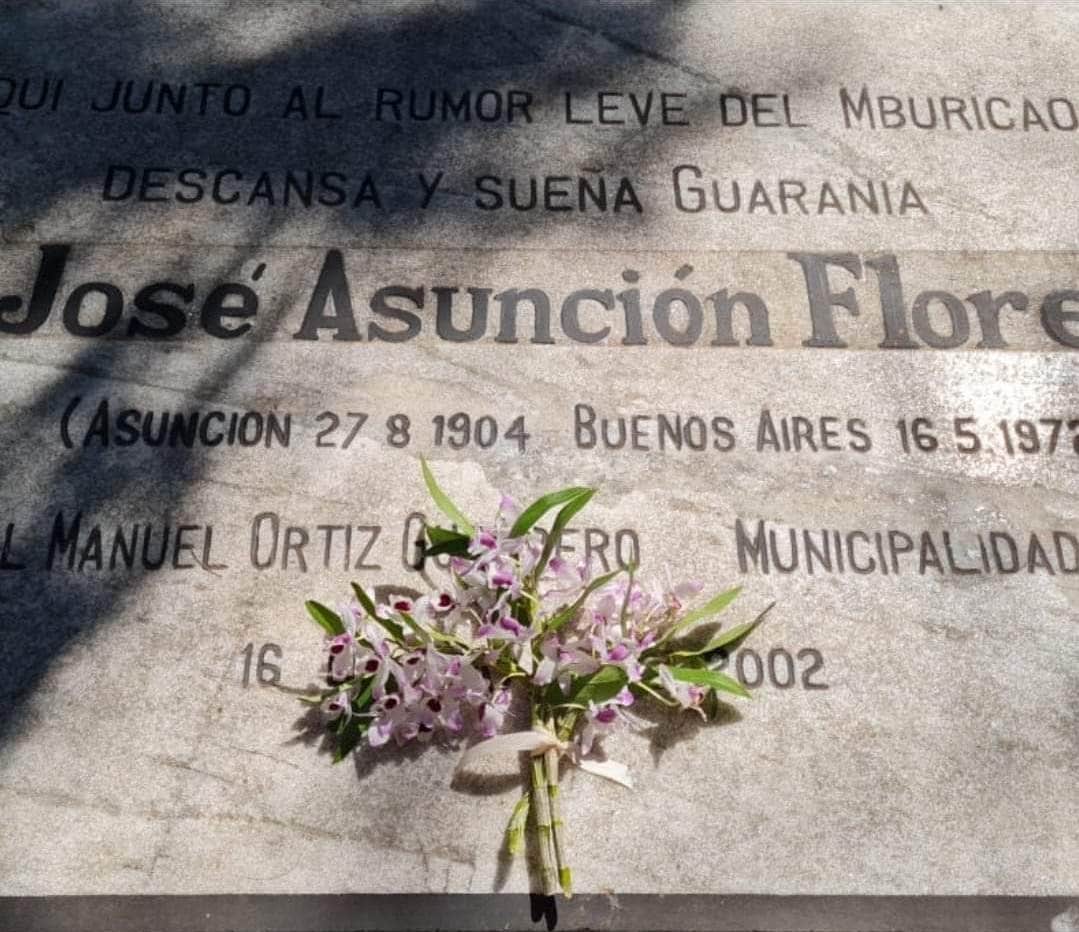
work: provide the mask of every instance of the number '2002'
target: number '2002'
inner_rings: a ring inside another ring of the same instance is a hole
[[[733,655],[725,651],[718,652],[719,662],[712,667],[717,670],[732,672],[739,682],[748,689],[754,689],[767,684],[779,689],[789,689],[799,686],[806,690],[816,690],[829,689],[829,684],[823,679],[824,657],[817,648],[803,648],[794,653],[781,646],[771,648],[765,655],[752,648],[747,647],[736,650]]]

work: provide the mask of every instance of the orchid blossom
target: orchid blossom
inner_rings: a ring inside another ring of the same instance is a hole
[[[373,590],[353,585],[354,599],[334,612],[317,602],[307,602],[308,611],[325,631],[327,690],[308,700],[318,705],[337,745],[337,761],[359,748],[436,741],[451,744],[476,741],[461,760],[465,766],[480,756],[531,756],[532,788],[515,808],[508,835],[511,854],[519,850],[530,814],[538,836],[541,887],[546,894],[572,894],[572,876],[567,861],[559,798],[559,762],[629,785],[629,775],[623,764],[594,757],[604,738],[620,728],[639,729],[647,724],[628,710],[646,701],[707,716],[723,694],[749,696],[741,684],[713,667],[713,661],[742,640],[764,616],[701,640],[695,629],[727,606],[739,590],[725,591],[696,610],[686,606],[702,587],[694,582],[644,587],[632,565],[599,574],[587,562],[568,560],[560,551],[561,536],[571,518],[593,497],[592,489],[577,487],[546,495],[522,510],[512,498],[503,495],[492,523],[474,527],[448,498],[424,462],[423,475],[434,500],[455,527],[428,526],[426,555],[449,554],[449,572],[434,591],[420,595],[401,593],[377,600]],[[512,714],[514,695],[527,695],[531,712],[530,728],[520,729]],[[551,528],[541,532],[537,523],[557,508]]]

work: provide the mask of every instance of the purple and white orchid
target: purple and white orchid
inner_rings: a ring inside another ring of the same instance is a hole
[[[424,462],[423,472],[430,494],[455,527],[428,527],[428,555],[449,554],[449,572],[436,590],[423,594],[402,592],[379,600],[373,590],[353,585],[354,599],[334,612],[317,602],[307,602],[308,611],[326,632],[326,671],[329,688],[314,699],[337,743],[337,760],[365,744],[371,748],[415,742],[474,742],[461,762],[466,765],[478,756],[531,754],[532,787],[515,810],[509,833],[511,851],[519,847],[530,811],[538,834],[542,888],[546,894],[571,893],[571,874],[566,862],[558,791],[559,761],[625,784],[630,778],[622,764],[593,758],[604,738],[620,728],[641,729],[648,724],[628,710],[645,701],[706,716],[716,712],[720,694],[749,695],[741,684],[714,668],[714,660],[744,638],[761,619],[745,624],[702,639],[698,629],[733,600],[738,590],[729,590],[694,611],[685,606],[702,588],[696,582],[644,587],[631,566],[597,575],[594,566],[562,556],[559,545],[565,527],[594,494],[581,486],[543,496],[524,510],[504,495],[491,525],[474,526],[447,497]],[[514,696],[529,699],[531,722],[514,721]],[[551,529],[540,531],[537,522],[557,508]]]

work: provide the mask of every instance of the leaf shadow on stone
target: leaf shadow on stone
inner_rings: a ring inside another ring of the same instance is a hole
[[[378,7],[350,4],[354,25],[325,34],[300,35],[264,54],[232,62],[179,64],[172,51],[205,47],[204,28],[166,16],[167,7],[130,0],[98,0],[84,4],[22,4],[4,12],[0,51],[6,73],[40,73],[44,51],[52,50],[54,70],[77,61],[90,76],[232,82],[258,87],[317,82],[330,65],[369,88],[391,71],[399,82],[430,86],[505,86],[512,80],[506,54],[491,49],[491,31],[511,42],[534,71],[527,84],[540,98],[564,91],[593,91],[636,81],[639,58],[668,59],[678,40],[678,6],[664,1],[635,5],[631,25],[620,7],[558,0],[537,4],[485,0],[451,11],[415,4],[400,22],[368,12]],[[57,511],[82,512],[87,524],[182,517],[198,484],[223,480],[243,484],[249,478],[206,449],[136,449],[124,458],[82,447],[58,454],[52,425],[73,395],[133,397],[168,380],[169,353],[210,349],[205,339],[192,350],[191,324],[182,339],[161,344],[117,339],[87,341],[56,366],[57,374],[18,415],[38,430],[0,432],[0,477],[33,468],[33,485],[16,518],[47,541]],[[355,144],[338,131],[281,123],[271,135],[188,118],[151,126],[132,115],[107,122],[54,126],[34,139],[37,125],[0,118],[0,144],[21,156],[5,163],[0,204],[0,244],[27,251],[53,239],[40,228],[81,192],[98,189],[106,164],[212,164],[275,168],[297,164],[332,168],[352,157]],[[122,613],[134,615],[141,588],[156,577],[151,570],[97,575],[62,569],[46,574],[35,571],[0,575],[0,743],[44,722],[39,695],[53,666],[78,644],[93,649],[92,637]],[[326,248],[374,242],[414,245],[436,221],[465,243],[520,241],[576,219],[573,214],[501,214],[496,223],[462,199],[433,215],[396,209],[374,217],[336,215],[340,236],[316,232],[313,240]],[[474,126],[397,127],[379,137],[358,156],[400,180],[441,161],[451,164]],[[284,306],[271,310],[260,306],[256,335],[215,348],[199,377],[182,388],[186,406],[211,403],[242,408],[246,399],[229,397],[239,371],[257,365],[266,337],[281,326]],[[162,256],[163,278],[185,278],[170,270],[192,255],[204,256],[199,282],[243,281],[244,269],[270,254],[269,246],[226,247],[181,237],[133,246]],[[606,165],[612,150],[641,170],[662,163],[677,140],[626,129],[596,136],[591,164]],[[248,223],[245,243],[307,242],[304,228],[289,236],[294,217],[266,212]],[[487,131],[487,151],[459,169],[465,177],[488,172],[514,141],[510,128]],[[414,760],[427,746],[352,755],[357,779],[363,781],[382,765]],[[182,690],[224,690],[224,655],[211,674],[183,667],[164,685]],[[293,722],[291,739],[330,756],[332,744],[313,709]],[[656,724],[653,758],[701,729],[685,715]],[[475,781],[464,779],[454,788],[478,796],[498,795],[528,784],[527,764],[520,774]],[[263,611],[220,620],[236,626],[231,645],[237,657],[245,640],[266,634]],[[164,689],[154,658],[145,657],[133,669],[131,688]],[[177,602],[177,618],[142,615],[141,621],[200,634]],[[532,917],[554,929],[558,909],[552,898],[535,896]],[[204,732],[226,726],[213,692],[206,695]],[[30,281],[12,282],[4,275],[0,292],[27,294]],[[101,28],[114,29],[124,42],[94,46]],[[0,361],[25,338],[0,335]],[[544,163],[527,172],[589,170],[585,167]],[[116,214],[98,204],[104,239]],[[498,890],[509,878],[509,856],[498,868]],[[197,739],[180,753],[195,761],[201,751]],[[399,814],[403,824],[423,817],[418,808]],[[159,216],[167,223],[179,208],[166,204]],[[502,828],[511,804],[490,819]],[[531,833],[527,833],[529,862],[537,861]],[[297,626],[306,624],[299,601],[294,610]],[[478,250],[471,260],[480,272],[483,260]],[[644,230],[647,217],[626,222]],[[632,28],[633,43],[619,38]]]
[[[302,744],[308,747],[315,748],[320,755],[332,756],[335,752],[336,748],[333,734],[326,729],[324,717],[318,707],[310,707],[295,719],[291,729],[294,735],[284,743],[288,745]]]
[[[634,711],[635,715],[651,724],[641,732],[648,738],[649,751],[654,766],[658,768],[667,752],[683,744],[698,740],[704,732],[738,723],[743,717],[742,712],[732,704],[716,700],[713,713],[707,720],[695,712],[685,710],[664,708],[651,705],[642,711]]]
[[[105,87],[116,76],[144,82],[152,78],[245,83],[255,89],[316,81],[330,63],[368,88],[389,73],[407,84],[442,87],[453,59],[470,63],[454,80],[464,86],[483,86],[511,70],[490,44],[492,30],[540,71],[528,84],[538,97],[602,87],[617,74],[632,75],[633,63],[624,46],[595,37],[618,35],[619,12],[557,0],[543,7],[486,0],[451,12],[416,4],[400,19],[378,15],[376,7],[350,7],[351,26],[324,34],[300,36],[248,61],[177,64],[174,50],[205,48],[204,27],[137,0],[101,0],[83,5],[25,4],[5,13],[0,49],[8,73],[39,74],[51,49],[59,72],[71,60]],[[169,352],[189,348],[190,323],[183,338],[162,343],[124,339],[89,340],[64,361],[56,378],[19,415],[41,431],[11,431],[0,461],[0,471],[35,469],[35,481],[17,517],[44,551],[57,511],[83,514],[85,524],[164,520],[184,512],[192,487],[229,471],[211,452],[197,449],[134,448],[123,458],[84,447],[54,455],[53,425],[72,396],[120,395],[158,384]],[[82,112],[69,125],[53,113],[50,131],[12,117],[0,121],[0,143],[21,156],[5,164],[0,239],[5,247],[31,249],[43,241],[38,226],[78,192],[100,188],[103,166],[114,163],[150,164],[213,163],[222,157],[253,168],[297,164],[336,166],[341,160],[341,136],[306,124],[280,124],[274,135],[187,116],[151,123],[149,117],[111,114],[113,121],[94,122]],[[45,576],[38,571],[4,574],[5,595],[0,605],[0,741],[14,728],[17,714],[59,657],[130,606],[153,573],[138,569],[97,575],[62,568]],[[392,126],[365,153],[371,163],[404,173],[446,160],[475,125]],[[420,211],[390,211],[375,217],[336,216],[345,225],[338,240],[408,242],[432,222],[483,238],[491,218],[461,203],[428,218]],[[281,313],[262,305],[254,338],[232,341],[183,394],[190,404],[222,402],[237,371],[256,364],[265,336],[279,327]],[[184,256],[207,254],[199,282],[243,281],[242,268],[266,256],[269,249],[184,242],[182,237],[138,246],[159,253],[170,267]],[[672,42],[671,5],[654,3],[635,8],[636,32],[661,48]],[[502,216],[497,234],[524,240],[566,217]],[[249,219],[248,242],[266,242],[287,231],[295,218],[272,213]],[[0,283],[0,292],[27,295],[31,281]],[[488,133],[491,152],[514,131],[503,127]],[[93,41],[104,29],[125,37],[118,45]],[[33,336],[0,336],[0,352]],[[589,35],[598,49],[587,58],[575,53]],[[246,626],[237,635],[236,651],[255,629]],[[107,230],[113,213],[101,207],[101,225]],[[490,167],[478,162],[463,169],[476,175]],[[176,206],[165,205],[164,220],[174,220]],[[62,301],[74,282],[64,281],[57,301]],[[598,154],[610,143],[609,134],[595,143]]]
[[[475,796],[483,796],[502,795],[527,784],[521,782],[523,778],[527,776],[527,769],[523,768],[524,772],[520,774],[506,773],[472,773],[460,771],[455,772],[450,786],[455,791]],[[464,748],[457,748],[458,753],[463,753]]]

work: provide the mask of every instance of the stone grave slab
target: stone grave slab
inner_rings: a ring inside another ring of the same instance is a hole
[[[369,753],[338,767],[302,739],[298,696],[318,682],[321,641],[301,605],[306,597],[334,603],[350,583],[423,588],[438,568],[416,569],[415,538],[429,509],[418,468],[424,456],[458,502],[481,516],[505,490],[524,498],[569,483],[600,489],[565,551],[613,568],[639,560],[650,570],[742,587],[740,621],[776,602],[766,626],[728,661],[756,698],[718,727],[669,720],[647,734],[622,734],[607,743],[638,777],[633,792],[575,773],[565,795],[577,886],[596,912],[609,896],[670,897],[672,927],[710,922],[690,896],[817,898],[760,919],[768,928],[893,928],[883,899],[843,919],[844,898],[954,898],[917,915],[1064,928],[1079,892],[1079,10],[1072,4],[95,2],[15,4],[0,34],[0,915],[47,924],[33,905],[73,897],[229,897],[243,895],[524,895],[529,873],[499,855],[501,832],[517,791],[511,779],[483,791],[451,786],[458,752]]]

